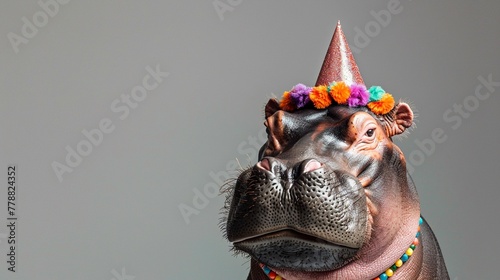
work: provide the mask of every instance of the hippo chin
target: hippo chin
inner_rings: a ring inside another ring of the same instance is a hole
[[[265,107],[265,123],[269,139],[260,150],[258,163],[241,172],[234,184],[228,187],[224,224],[227,238],[233,245],[236,251],[242,252],[251,258],[251,267],[248,279],[258,280],[273,279],[322,279],[327,280],[342,279],[450,279],[439,246],[431,229],[420,216],[419,200],[415,187],[407,173],[404,155],[392,141],[393,136],[403,133],[413,122],[413,110],[405,103],[399,102],[382,114],[374,113],[373,106],[350,106],[334,103],[321,109],[314,103],[309,103],[299,110],[285,110],[283,104],[272,98]]]

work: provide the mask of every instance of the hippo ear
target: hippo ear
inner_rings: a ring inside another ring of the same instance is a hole
[[[384,116],[384,120],[389,137],[401,134],[402,133],[413,124],[414,115],[410,107],[407,103],[399,102],[392,111],[385,115]]]
[[[275,98],[271,98],[268,102],[265,107],[265,117],[266,119],[273,115],[276,112],[280,110],[281,110],[279,103]]]

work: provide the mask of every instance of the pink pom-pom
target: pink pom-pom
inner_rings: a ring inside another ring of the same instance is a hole
[[[347,101],[349,106],[351,107],[366,106],[369,100],[370,94],[367,90],[365,86],[361,84],[352,84],[350,87],[351,94]]]

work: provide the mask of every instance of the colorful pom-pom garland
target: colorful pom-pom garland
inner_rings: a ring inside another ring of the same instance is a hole
[[[379,86],[373,86],[368,89],[362,84],[355,83],[348,85],[342,81],[337,82],[333,82],[328,85],[323,85],[312,87],[308,87],[302,84],[298,84],[289,91],[285,91],[280,102],[280,109],[291,112],[304,107],[311,103],[317,109],[323,109],[328,107],[334,102],[340,105],[346,105],[350,107],[360,107],[365,106],[375,114],[380,115],[387,114],[394,108],[395,104],[394,97]]]

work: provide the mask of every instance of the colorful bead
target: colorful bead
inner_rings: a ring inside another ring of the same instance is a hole
[[[400,258],[404,264],[409,258],[409,257],[406,253],[404,254],[403,254],[401,258]]]
[[[400,259],[398,261],[397,260],[395,264],[398,268],[401,267],[403,265],[403,261]]]
[[[406,255],[411,256],[412,256],[413,252],[413,249],[409,248],[406,250]]]
[[[395,263],[394,265],[392,265],[390,269],[393,271],[396,271],[398,267],[397,267]]]
[[[391,269],[387,269],[385,272],[385,273],[388,277],[392,277],[394,273],[395,272]]]
[[[388,275],[387,275],[384,273],[379,276],[380,280],[387,280],[388,279]]]
[[[263,270],[263,272],[270,278],[268,279],[275,280],[286,280],[286,279],[280,276],[275,272],[270,269],[270,268],[265,265],[261,263],[259,265]]]

